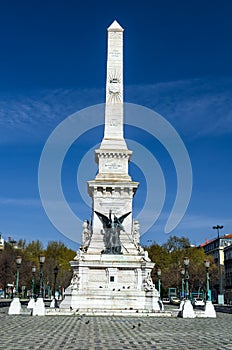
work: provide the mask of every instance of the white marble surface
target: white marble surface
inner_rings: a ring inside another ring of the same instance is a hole
[[[190,300],[185,300],[182,307],[181,316],[184,318],[195,318],[196,316],[195,312],[194,312],[192,304]]]
[[[35,306],[35,299],[33,298],[32,297],[29,301],[28,305],[27,306],[28,309],[33,309]]]
[[[15,297],[11,302],[8,312],[9,315],[19,315],[21,311],[21,306],[20,299],[17,297]]]
[[[213,303],[212,305],[212,301],[206,301],[205,310],[205,317],[212,318],[216,318],[216,313]]]
[[[32,315],[35,316],[45,316],[46,312],[45,309],[45,305],[43,299],[43,298],[38,297],[40,298],[37,298],[35,305],[33,309],[33,311]]]
[[[128,166],[132,153],[127,147],[123,134],[123,28],[115,21],[108,29],[108,44],[107,67],[105,123],[104,137],[99,149],[95,153],[95,159],[98,165],[98,173],[95,179],[88,182],[88,192],[92,199],[93,212],[90,225],[83,223],[83,245],[72,262],[73,276],[70,286],[65,290],[65,300],[60,304],[60,309],[77,309],[81,312],[91,311],[96,312],[106,312],[131,310],[144,311],[150,313],[159,311],[163,308],[159,301],[159,295],[150,277],[151,271],[154,265],[140,246],[139,224],[133,225],[133,198],[140,183],[133,181],[128,173]],[[111,226],[104,226],[104,220],[111,220]],[[114,218],[123,219],[120,226]],[[129,214],[124,218],[124,214]]]

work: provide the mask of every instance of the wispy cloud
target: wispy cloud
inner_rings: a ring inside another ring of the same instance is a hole
[[[135,87],[128,87],[128,98],[133,102],[146,105],[164,116],[168,120],[180,131],[184,134],[194,137],[205,136],[203,135],[230,133],[232,130],[232,79],[224,78],[216,79],[197,79],[160,83],[155,85]]]
[[[143,105],[154,110],[170,121],[173,126],[180,132],[191,137],[200,137],[206,135],[211,135],[229,133],[232,131],[232,79],[224,78],[216,79],[197,79],[178,81],[159,83],[153,85],[135,86],[129,86],[125,88],[125,101]],[[88,106],[104,102],[104,89],[57,89],[51,90],[32,92],[26,95],[25,94],[10,96],[0,96],[0,114],[1,142],[12,141],[14,138],[11,133],[19,139],[46,137],[55,127],[59,122],[71,114]]]
[[[38,199],[32,198],[12,198],[0,197],[0,205],[9,206],[26,207],[36,207],[41,206],[41,202],[39,198]]]
[[[27,141],[25,139],[39,139],[48,136],[57,125],[61,121],[73,113],[92,104],[102,103],[104,97],[104,93],[103,89],[58,89],[56,90],[48,90],[32,92],[26,95],[24,94],[18,94],[10,97],[8,96],[0,96],[0,132],[1,138],[0,142],[14,142],[14,136],[19,140]]]

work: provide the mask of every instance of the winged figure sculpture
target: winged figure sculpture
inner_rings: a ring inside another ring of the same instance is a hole
[[[110,209],[109,213],[109,217],[103,214],[96,211],[95,212],[96,214],[99,218],[103,225],[103,229],[104,241],[105,249],[101,252],[104,254],[122,254],[121,249],[120,237],[119,236],[122,229],[124,232],[124,228],[122,224],[124,220],[131,212],[129,212],[125,214],[120,217],[118,217],[114,214],[113,213],[114,218],[112,218],[112,212]]]

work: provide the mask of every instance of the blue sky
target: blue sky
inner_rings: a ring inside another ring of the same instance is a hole
[[[231,158],[232,138],[232,24],[231,19],[232,5],[230,0],[196,1],[151,1],[145,0],[141,2],[119,0],[111,5],[106,0],[94,1],[19,1],[2,2],[0,14],[0,155],[1,165],[0,198],[0,231],[6,239],[9,235],[15,239],[24,238],[28,241],[40,239],[46,244],[49,240],[60,240],[73,249],[77,249],[77,244],[58,232],[50,222],[40,202],[38,186],[38,166],[41,153],[46,140],[57,125],[70,115],[84,108],[97,104],[104,103],[105,93],[106,46],[106,28],[116,19],[124,28],[124,69],[125,101],[144,106],[156,111],[169,121],[182,138],[190,156],[193,173],[193,188],[191,200],[185,215],[181,222],[171,234],[187,236],[195,244],[216,236],[211,226],[219,224],[224,226],[223,233],[232,233],[232,188],[231,184],[232,172]],[[158,143],[140,135],[132,128],[125,128],[125,136],[141,143],[155,155],[163,171],[167,188],[165,203],[159,218],[150,230],[142,236],[142,243],[152,240],[162,244],[170,236],[164,233],[164,227],[175,198],[176,188],[175,171],[169,157]],[[76,181],[76,172],[80,161],[87,151],[100,141],[103,133],[102,128],[95,128],[74,144],[65,160],[62,175],[62,184],[66,198],[74,212],[84,220],[90,216],[90,208],[85,204],[78,191]],[[144,174],[132,164],[130,169],[133,179],[141,183],[135,198],[135,217],[145,199],[146,183]],[[87,179],[93,179],[94,174],[90,173]],[[77,227],[77,232],[81,232],[81,227]],[[151,215],[147,209],[147,216]]]

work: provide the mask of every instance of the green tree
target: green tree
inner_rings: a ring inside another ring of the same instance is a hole
[[[69,249],[61,242],[49,242],[47,248],[43,250],[43,245],[39,240],[30,242],[28,245],[25,240],[19,240],[15,246],[5,242],[5,248],[0,255],[0,288],[6,290],[7,284],[15,284],[16,276],[16,256],[21,254],[22,261],[20,269],[19,292],[24,285],[28,291],[31,289],[32,279],[32,266],[36,267],[35,281],[36,281],[37,292],[39,292],[39,276],[40,268],[39,257],[42,252],[45,256],[45,262],[43,268],[44,286],[49,285],[52,292],[52,290],[54,283],[54,269],[57,265],[59,269],[57,281],[57,287],[58,283],[62,288],[66,288],[69,284],[72,276],[72,272],[69,261],[74,259],[75,253],[73,250]]]
[[[180,250],[188,248],[191,245],[189,240],[187,237],[183,237],[171,236],[170,237],[166,243],[162,245],[164,246],[163,247],[167,249],[168,252],[172,252],[176,250]]]
[[[0,255],[0,288],[2,288],[6,293],[7,285],[10,284],[14,284],[16,275],[15,273],[16,267],[16,261],[15,263],[16,257],[16,253],[14,249],[10,243],[5,242],[5,246],[4,249]]]
[[[201,248],[191,246],[189,239],[185,237],[178,238],[177,236],[171,236],[166,243],[161,246],[155,243],[149,247],[144,247],[148,252],[150,258],[155,264],[152,272],[152,276],[155,283],[157,286],[157,268],[161,268],[162,292],[163,296],[167,295],[168,288],[175,287],[179,292],[181,289],[181,270],[185,268],[184,263],[184,259],[187,255],[190,261],[189,266],[189,287],[190,291],[198,291],[205,289],[206,281],[206,276],[204,262],[206,259],[210,260],[211,265],[209,270],[211,277],[211,287],[217,279],[217,272],[218,270],[211,256],[205,254],[203,249]]]
[[[44,267],[44,280],[46,284],[50,286],[51,293],[53,292],[54,282],[55,277],[54,273],[54,269],[57,265],[58,269],[57,283],[57,287],[60,286],[60,288],[66,288],[70,283],[72,275],[72,270],[70,266],[69,261],[73,260],[75,253],[73,250],[69,249],[61,242],[52,241],[48,243],[47,248],[45,252],[45,258],[46,256]]]

